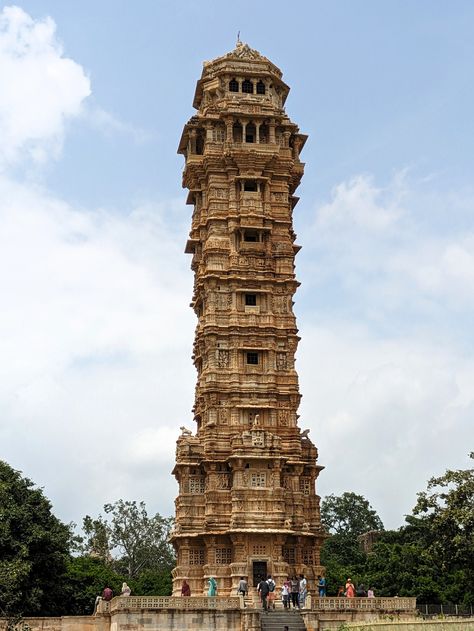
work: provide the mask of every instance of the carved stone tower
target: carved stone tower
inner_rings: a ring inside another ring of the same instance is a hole
[[[185,126],[178,151],[186,157],[182,184],[189,189],[188,203],[193,205],[192,226],[185,252],[191,253],[195,280],[192,304],[198,318],[193,359],[198,373],[194,411],[197,427],[196,436],[185,429],[177,442],[175,475],[179,483],[175,526],[171,538],[177,554],[177,566],[173,571],[173,594],[179,594],[183,578],[187,579],[195,596],[206,592],[208,576],[217,577],[219,595],[235,594],[240,575],[248,577],[250,586],[261,576],[271,573],[279,586],[286,576],[304,572],[314,589],[316,576],[321,572],[319,551],[323,538],[315,482],[319,472],[316,447],[297,424],[300,395],[294,363],[299,339],[291,301],[298,285],[294,272],[295,255],[298,251],[292,224],[292,211],[298,200],[294,195],[305,168],[299,157],[306,138],[284,112],[284,103],[289,91],[280,70],[260,53],[239,42],[234,51],[205,64],[192,104],[198,111]]]

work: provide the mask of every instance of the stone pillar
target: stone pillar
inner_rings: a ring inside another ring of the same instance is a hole
[[[225,119],[226,133],[226,144],[230,145],[233,141],[233,127],[234,121],[232,117],[230,117]]]
[[[195,129],[191,129],[190,132],[191,152],[192,154],[196,154],[196,143],[197,133]]]
[[[299,155],[302,143],[301,139],[297,136],[295,136],[293,140],[293,157],[295,160],[299,160]]]
[[[246,121],[240,121],[242,126],[242,143],[245,144],[246,142],[246,129],[248,122]]]
[[[275,132],[276,128],[276,124],[275,119],[271,119],[269,125],[269,143],[271,144],[275,144],[276,142]]]
[[[244,577],[249,583],[249,570],[247,560],[247,535],[238,533],[231,535],[231,540],[233,545],[234,561],[231,565],[232,589],[232,594],[235,594],[241,577]]]

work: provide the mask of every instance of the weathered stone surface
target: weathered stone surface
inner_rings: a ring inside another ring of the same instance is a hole
[[[31,631],[156,631],[160,630],[181,631],[261,631],[262,614],[261,607],[243,609],[243,600],[235,597],[175,597],[133,596],[115,598],[110,602],[100,601],[96,615],[55,618],[26,618],[17,626],[17,631],[24,631],[24,624]],[[474,620],[450,620],[423,622],[414,622],[415,612],[415,598],[316,598],[301,611],[301,618],[308,631],[336,630],[343,623],[361,627],[355,631],[364,631],[363,624],[369,624],[366,631],[388,631],[394,627],[396,631],[457,631],[474,628]],[[278,620],[283,613],[282,603],[277,601],[277,610],[268,614],[270,620],[277,613],[273,620]],[[7,621],[0,619],[0,631],[7,631]],[[297,612],[290,611],[289,615],[298,616]]]
[[[185,577],[195,595],[206,593],[208,576],[216,576],[219,595],[235,594],[240,576],[248,577],[250,587],[264,571],[272,574],[279,585],[287,575],[304,573],[313,587],[320,572],[320,546],[324,538],[315,483],[321,467],[317,465],[317,449],[297,424],[300,395],[294,357],[299,340],[292,300],[298,285],[294,271],[298,247],[292,223],[292,211],[299,198],[294,195],[304,170],[299,156],[306,138],[284,112],[284,104],[289,90],[278,67],[240,41],[234,51],[205,64],[193,101],[197,112],[185,126],[178,150],[186,158],[182,184],[189,189],[188,202],[193,205],[191,229],[185,251],[193,255],[191,266],[195,276],[192,306],[198,318],[193,358],[198,373],[194,408],[196,435],[185,429],[177,442],[175,474],[180,487],[176,503],[176,525],[171,537],[177,553],[177,566],[173,572],[173,594],[178,596]]]

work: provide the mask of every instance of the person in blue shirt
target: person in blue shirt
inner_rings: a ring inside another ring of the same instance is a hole
[[[326,595],[326,579],[320,575],[318,575],[318,583],[319,597],[325,597]]]

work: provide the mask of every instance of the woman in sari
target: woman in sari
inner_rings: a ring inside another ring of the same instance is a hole
[[[211,576],[208,580],[209,585],[208,594],[209,597],[213,597],[217,595],[217,583],[215,578]]]

